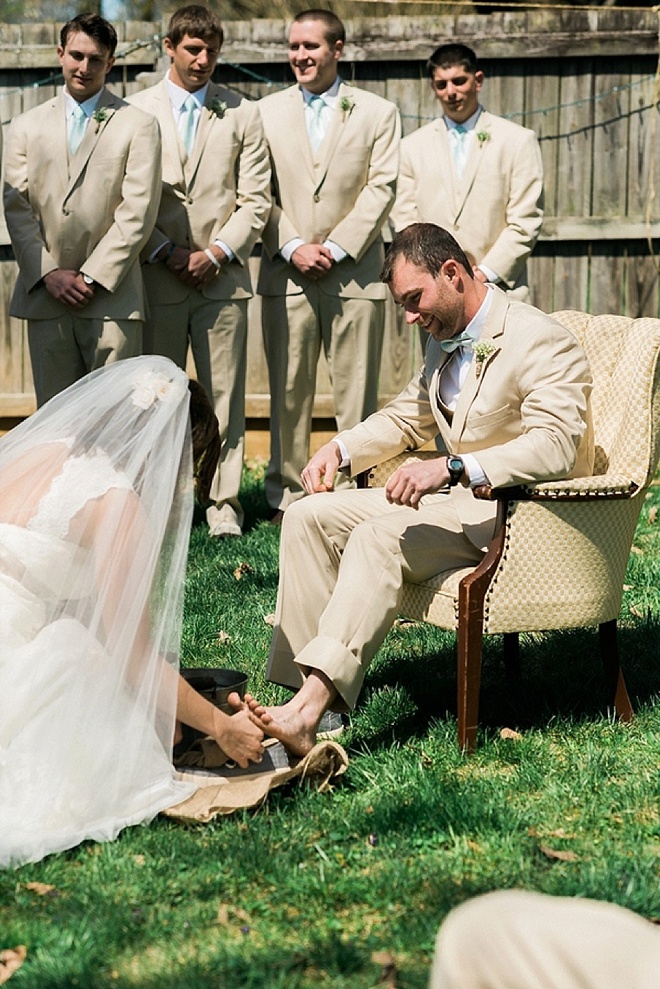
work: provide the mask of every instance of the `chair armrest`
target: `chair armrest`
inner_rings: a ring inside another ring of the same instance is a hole
[[[619,474],[605,474],[601,475],[542,482],[536,484],[503,488],[494,488],[487,486],[481,486],[474,489],[474,496],[482,500],[553,501],[586,501],[631,498],[639,488],[628,476]]]

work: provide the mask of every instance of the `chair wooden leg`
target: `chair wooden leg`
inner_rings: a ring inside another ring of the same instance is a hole
[[[473,614],[464,621],[459,623],[457,647],[458,696],[457,700],[458,740],[459,747],[463,752],[471,753],[475,750],[478,720],[480,681],[482,656],[482,622],[480,614]]]
[[[617,636],[617,623],[615,619],[599,625],[599,638],[601,654],[609,697],[613,700],[615,709],[620,720],[627,722],[632,719],[634,712],[627,690],[620,664]]]
[[[521,678],[521,670],[519,640],[519,633],[514,632],[503,634],[503,655],[505,671],[507,683],[510,689],[516,689],[519,685]]]

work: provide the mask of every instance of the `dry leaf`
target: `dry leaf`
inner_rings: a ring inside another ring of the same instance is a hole
[[[27,949],[25,945],[20,945],[13,949],[7,949],[0,951],[0,984],[7,982],[25,960],[27,955]]]
[[[654,505],[649,511],[648,520],[649,524],[654,524],[656,520],[658,511],[658,507]]]
[[[265,615],[263,621],[271,627],[275,625],[276,618],[275,613],[270,613]]]
[[[575,852],[567,850],[558,850],[550,848],[545,845],[539,845],[539,850],[549,859],[567,862],[571,862],[579,860],[579,856]]]
[[[53,885],[37,882],[30,882],[25,884],[25,888],[40,896],[45,896],[50,894],[57,893],[56,889]]]
[[[500,730],[500,738],[504,739],[517,740],[521,740],[523,736],[519,733],[512,729],[505,727]]]
[[[381,973],[377,983],[380,985],[384,985],[391,989],[396,989],[397,983],[397,966],[394,956],[388,951],[373,952],[371,958],[372,962],[381,967]]]
[[[643,619],[646,617],[636,606],[632,605],[629,608],[629,612],[636,617]]]
[[[219,644],[228,644],[231,642],[231,638],[229,634],[222,630],[218,633],[217,640]]]
[[[253,573],[254,571],[250,564],[246,562],[242,562],[233,572],[233,574],[236,580],[240,580],[244,576],[247,574]]]
[[[234,925],[238,922],[249,925],[251,923],[249,914],[239,907],[231,906],[225,903],[219,905],[216,917],[216,924],[227,927]]]
[[[146,858],[144,854],[137,854],[133,856],[133,860],[136,866],[142,866],[146,863]]]
[[[634,585],[630,585],[624,584],[623,587],[623,591],[630,591],[634,590]]]
[[[633,545],[631,548],[631,553],[637,555],[643,555],[643,551],[642,549],[638,547]]]

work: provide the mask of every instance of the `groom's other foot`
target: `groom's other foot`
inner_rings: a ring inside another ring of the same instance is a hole
[[[236,508],[225,502],[224,504],[212,505],[206,510],[206,515],[210,536],[217,538],[225,538],[240,537],[242,534],[241,521],[242,523],[242,511],[240,520]]]

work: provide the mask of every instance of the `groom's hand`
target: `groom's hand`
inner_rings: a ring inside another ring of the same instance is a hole
[[[309,494],[330,491],[334,489],[334,479],[342,460],[341,453],[338,446],[333,440],[321,447],[311,459],[300,475],[305,492]]]

